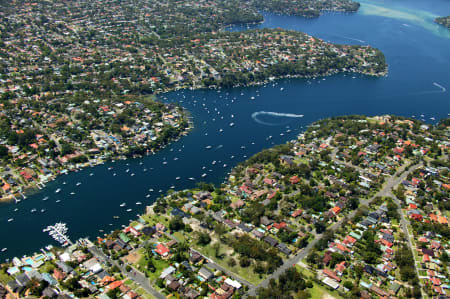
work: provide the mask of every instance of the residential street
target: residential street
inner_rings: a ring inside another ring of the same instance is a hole
[[[118,267],[124,275],[142,287],[145,291],[153,296],[158,299],[165,299],[166,297],[161,294],[150,285],[149,280],[145,275],[134,268],[129,272],[126,271],[125,265],[120,265],[115,261],[106,256],[99,248],[94,245],[88,248],[89,251],[101,261],[109,263]]]
[[[256,296],[256,290],[261,287],[267,287],[271,279],[276,279],[288,268],[293,266],[307,256],[310,251],[319,240],[323,234],[319,234],[318,236],[303,249],[293,257],[289,259],[280,267],[276,271],[270,275],[257,286],[249,289],[248,295],[252,296]],[[367,205],[371,203],[375,198],[379,197],[383,197],[390,196],[392,188],[396,186],[400,183],[406,178],[408,174],[412,172],[416,169],[422,165],[420,164],[413,166],[397,178],[397,174],[401,173],[407,167],[404,165],[397,170],[397,172],[386,181],[382,189],[369,199],[360,201],[360,205]],[[328,230],[335,230],[342,226],[344,218],[338,222],[331,226]],[[354,217],[357,211],[356,209],[346,216],[348,220]]]

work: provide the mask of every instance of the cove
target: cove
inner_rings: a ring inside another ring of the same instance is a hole
[[[302,31],[331,42],[347,44],[368,44],[383,50],[389,65],[389,76],[381,78],[375,78],[352,74],[341,74],[329,77],[312,79],[286,79],[259,86],[221,90],[187,90],[172,92],[158,96],[162,101],[179,102],[191,112],[195,128],[185,137],[154,155],[138,159],[109,163],[60,177],[47,185],[45,189],[17,204],[0,204],[0,248],[5,247],[9,249],[0,255],[0,260],[29,253],[53,242],[42,230],[48,225],[60,221],[67,223],[71,240],[84,236],[95,237],[120,227],[144,212],[144,207],[172,187],[176,190],[193,187],[197,181],[220,183],[233,166],[265,148],[288,141],[315,120],[337,115],[350,114],[363,114],[367,115],[392,114],[422,118],[427,122],[447,117],[450,110],[450,98],[448,90],[450,86],[450,36],[445,28],[434,26],[431,18],[441,12],[450,12],[450,4],[444,0],[433,0],[431,4],[414,0],[406,2],[379,1],[363,1],[360,12],[353,14],[326,14],[315,20],[269,14],[264,14],[265,22],[252,27],[279,27]],[[374,6],[388,9],[392,13],[382,17],[383,10],[368,10]],[[230,30],[242,30],[248,27],[235,27]],[[59,187],[62,192],[54,193]],[[409,15],[420,16],[413,19]]]

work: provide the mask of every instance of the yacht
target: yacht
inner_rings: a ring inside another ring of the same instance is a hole
[[[1,252],[5,252],[7,250],[6,246],[5,248],[3,248],[2,247]]]
[[[136,202],[136,205],[141,205],[143,203],[139,202]]]
[[[83,183],[79,182],[78,182],[77,181],[76,186],[79,186]]]
[[[206,146],[206,149],[211,149],[212,147],[213,146],[210,145]]]
[[[75,192],[71,192],[70,195],[75,195]]]
[[[41,200],[45,201],[48,200],[48,197],[45,197]]]
[[[122,203],[121,205],[120,203],[120,207],[125,207],[126,205],[126,203]]]
[[[15,218],[12,218],[8,219],[8,222],[12,222],[14,219]]]
[[[62,190],[59,188],[55,190],[55,193],[58,193]]]

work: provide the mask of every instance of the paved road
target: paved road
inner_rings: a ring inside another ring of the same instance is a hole
[[[133,270],[129,272],[126,271],[126,267],[124,265],[120,265],[115,261],[111,259],[102,252],[97,246],[93,245],[88,248],[89,251],[101,261],[109,263],[118,267],[124,275],[136,283],[148,293],[152,295],[158,299],[165,299],[166,297],[161,294],[157,291],[150,285],[149,280],[144,274],[132,267]]]
[[[256,287],[251,283],[238,275],[232,272],[216,263],[213,259],[192,248],[190,248],[191,250],[196,252],[203,256],[204,258],[208,260],[207,266],[214,269],[219,270],[225,273],[229,276],[243,285],[247,285],[250,289]]]
[[[293,257],[289,259],[273,273],[270,275],[257,286],[249,289],[248,295],[252,296],[256,296],[256,290],[261,287],[267,287],[271,279],[276,279],[290,267],[294,266],[296,264],[308,255],[309,252],[313,247],[319,240],[323,234],[320,234],[302,250]],[[388,179],[383,188],[379,191],[372,197],[369,199],[360,201],[360,205],[367,205],[371,203],[376,197],[381,197],[390,196],[392,188],[402,182],[407,176],[410,173],[422,165],[417,165],[413,166],[407,171],[397,178],[397,174],[401,173],[406,168],[406,164],[398,169],[396,173]],[[331,226],[328,230],[335,230],[342,226],[344,219],[341,219],[340,221]],[[347,214],[347,219],[350,219],[354,217],[357,211],[358,210],[354,210],[348,216]]]
[[[362,168],[358,166],[352,164],[348,162],[343,161],[336,158],[336,154],[338,150],[336,147],[331,153],[330,155],[333,162],[337,163],[335,164],[340,164],[345,166],[353,168],[357,170],[362,173],[362,174],[367,173],[374,175],[373,173],[368,170]]]
[[[395,200],[394,201],[397,205],[397,210],[401,218],[400,222],[400,226],[404,233],[407,238],[409,248],[411,251],[413,255],[414,263],[414,268],[418,277],[420,277],[415,256],[414,253],[415,248],[414,248],[411,240],[412,238],[409,232],[408,228],[408,224],[410,224],[409,220],[405,218],[405,217],[402,210],[401,209],[401,203],[399,199],[391,193],[391,197]],[[423,298],[425,298],[425,295],[423,291],[423,286],[419,279],[419,283],[421,292]]]

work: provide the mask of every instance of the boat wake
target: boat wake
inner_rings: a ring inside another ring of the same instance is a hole
[[[272,126],[276,126],[281,124],[267,122],[260,120],[258,117],[262,115],[265,115],[277,117],[297,118],[301,118],[305,115],[300,114],[286,113],[285,113],[262,111],[253,112],[251,116],[254,121],[260,124]]]
[[[438,90],[428,90],[420,92],[414,93],[415,94],[420,94],[418,95],[427,94],[444,93],[448,90],[443,86],[436,82],[431,83],[436,87],[440,89]]]
[[[441,89],[442,93],[446,92],[446,88],[439,84],[440,83],[434,82],[433,81],[433,85]]]

